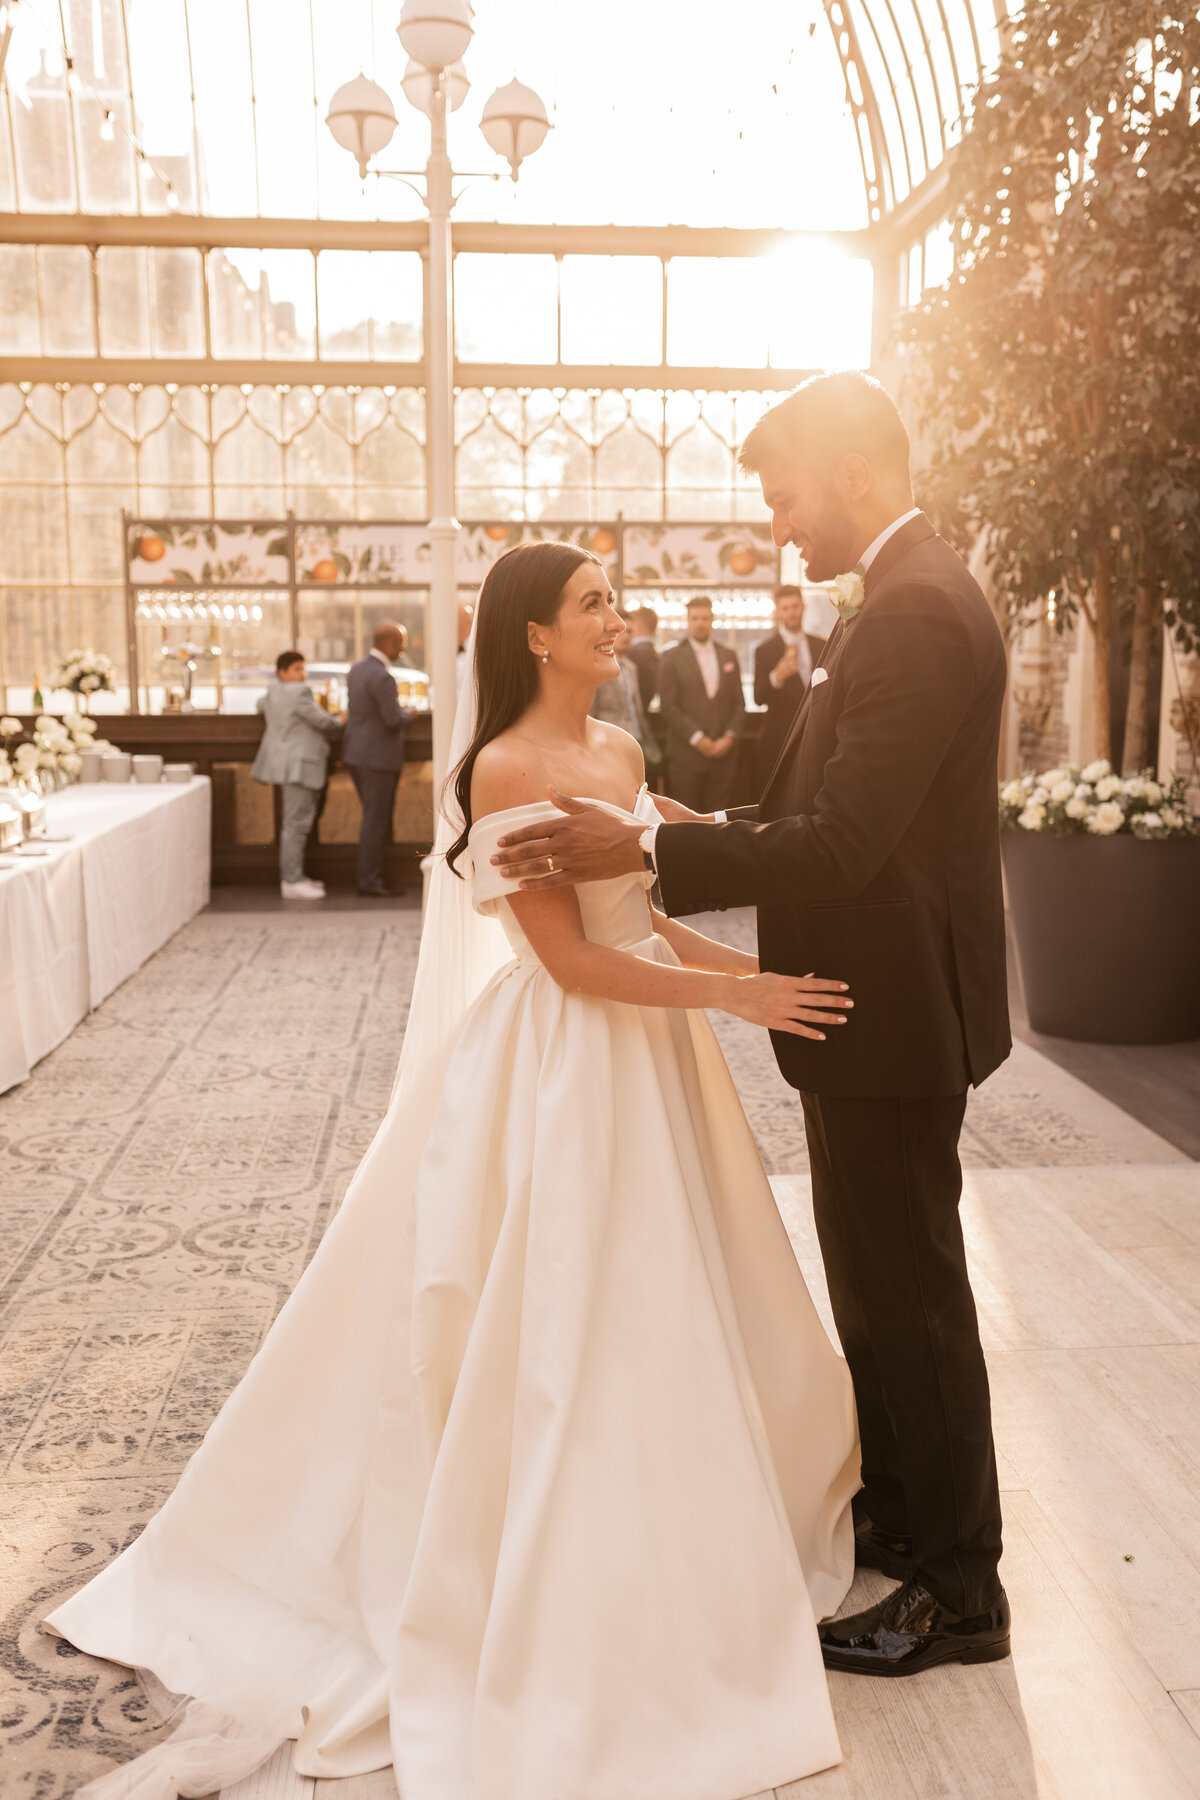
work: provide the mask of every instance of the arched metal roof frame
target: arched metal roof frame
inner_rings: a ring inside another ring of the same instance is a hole
[[[822,0],[841,63],[847,97],[855,122],[870,217],[877,224],[916,194],[944,160],[957,137],[973,91],[988,64],[980,24],[997,34],[1017,7],[1002,0]],[[938,32],[931,34],[931,21],[936,17]]]

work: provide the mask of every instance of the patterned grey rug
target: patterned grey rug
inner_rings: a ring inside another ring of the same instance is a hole
[[[311,1255],[387,1103],[406,1014],[420,924],[415,908],[379,914],[202,914],[0,1104],[0,1785],[4,1796],[57,1800],[161,1734],[133,1678],[37,1631],[37,1620],[131,1540],[166,1495]],[[1185,1161],[1167,1145],[1033,1052],[1021,1051],[970,1105],[963,1160],[985,1167]],[[770,1173],[797,1173],[806,1167],[799,1107],[775,1070],[764,1034],[724,1016],[715,1021]],[[744,942],[750,920],[728,913],[709,925]]]

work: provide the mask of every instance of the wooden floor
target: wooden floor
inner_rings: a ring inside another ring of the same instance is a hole
[[[901,1682],[832,1675],[831,1688],[845,1759],[840,1767],[777,1791],[780,1800],[1181,1800],[1200,1794],[1200,1165],[1167,1160],[1139,1166],[968,1171],[964,1215],[992,1382],[1006,1526],[1002,1573],[1015,1616],[1012,1660],[980,1668],[949,1667]],[[396,1800],[391,1770],[344,1782],[314,1782],[293,1775],[287,1750],[222,1800]],[[787,1176],[773,1184],[814,1294],[826,1305],[805,1177]],[[858,1579],[846,1610],[870,1603],[890,1585],[877,1575]]]

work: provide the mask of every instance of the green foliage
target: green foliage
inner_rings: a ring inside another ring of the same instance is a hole
[[[951,282],[903,320],[900,330],[920,434],[936,447],[922,483],[944,529],[963,546],[985,535],[997,585],[1014,619],[1056,595],[1059,625],[1081,607],[1093,618],[1098,605],[1125,631],[1137,605],[1149,621],[1164,601],[1187,642],[1200,643],[1200,25],[1196,11],[1120,0],[1043,0],[1012,22],[999,71],[982,88],[949,174],[957,269]]]

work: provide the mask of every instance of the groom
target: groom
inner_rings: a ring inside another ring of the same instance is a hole
[[[827,1665],[855,1672],[903,1676],[947,1660],[992,1661],[1009,1653],[1009,1608],[998,1577],[1001,1520],[987,1378],[961,1236],[958,1143],[969,1087],[983,1081],[1010,1051],[995,774],[1007,659],[991,610],[965,566],[912,502],[908,437],[891,397],[869,376],[844,373],[815,377],[769,411],[746,439],[740,464],[759,477],[777,544],[795,543],[814,582],[836,581],[840,617],[758,805],[704,818],[672,808],[672,822],[648,831],[564,798],[562,822],[530,826],[501,840],[504,871],[540,888],[653,868],[671,915],[756,903],[763,969],[845,979],[856,1003],[850,1025],[822,1042],[773,1033],[775,1056],[804,1107],[816,1220],[836,1321],[854,1381],[862,1446],[863,1488],[856,1500],[856,1561],[902,1582],[879,1606],[820,1628]]]

